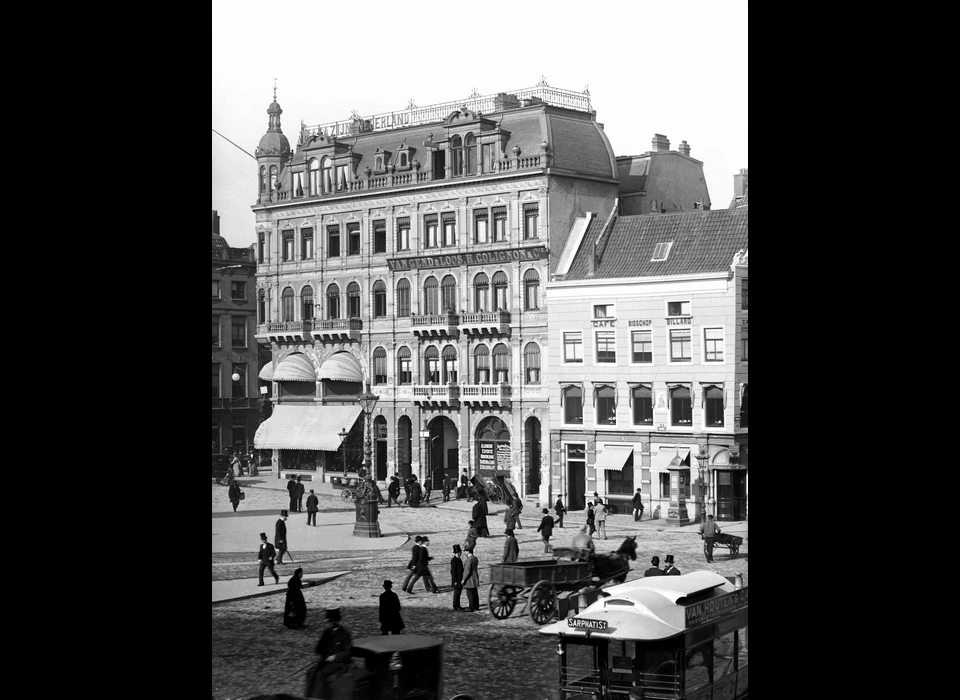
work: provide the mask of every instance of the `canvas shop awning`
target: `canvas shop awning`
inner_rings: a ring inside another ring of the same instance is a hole
[[[611,470],[618,471],[622,469],[634,450],[633,445],[606,445],[601,453],[598,457],[594,465],[598,470]]]
[[[651,455],[651,469],[657,471],[667,471],[669,463],[678,456],[680,461],[684,461],[690,453],[690,447],[681,447],[658,445],[655,444],[651,447],[659,448],[658,452]]]
[[[291,406],[277,405],[269,419],[260,425],[254,437],[254,447],[258,449],[299,449],[325,451],[337,451],[341,445],[340,431],[345,428],[349,431],[362,411],[360,405],[348,406]]]

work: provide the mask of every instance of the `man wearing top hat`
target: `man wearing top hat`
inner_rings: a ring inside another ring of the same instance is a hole
[[[462,550],[460,544],[453,544],[453,554],[450,565],[450,570],[453,589],[453,610],[463,610],[461,603],[461,596],[463,588],[463,574],[464,566],[461,558]]]
[[[665,573],[659,568],[660,561],[658,556],[653,556],[651,560],[652,567],[648,568],[644,573],[644,577],[655,576],[661,576]]]
[[[665,568],[662,575],[681,575],[681,571],[674,566],[674,558],[672,554],[668,554],[665,558]]]
[[[288,516],[288,510],[281,510],[280,517],[276,523],[275,532],[275,544],[278,551],[277,564],[283,564],[282,558],[287,549],[286,527],[285,522]]]
[[[261,543],[258,554],[259,564],[259,587],[264,585],[263,575],[265,569],[269,568],[270,572],[274,577],[277,584],[279,584],[279,577],[276,573],[274,567],[274,562],[275,550],[274,546],[267,541],[267,535],[264,533],[260,533]]]

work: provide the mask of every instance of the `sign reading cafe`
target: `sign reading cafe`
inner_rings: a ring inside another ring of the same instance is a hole
[[[465,265],[474,265],[504,263],[519,261],[533,261],[545,259],[548,255],[548,250],[544,245],[539,247],[502,250],[484,252],[388,259],[388,263],[390,271],[443,267],[453,267]]]

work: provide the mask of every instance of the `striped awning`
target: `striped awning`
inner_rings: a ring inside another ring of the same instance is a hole
[[[319,379],[324,379],[342,381],[364,382],[363,375],[361,366],[354,356],[346,352],[341,352],[333,355],[323,362],[317,375]]]
[[[273,381],[291,381],[316,382],[316,374],[312,363],[306,355],[299,353],[289,355],[279,362],[274,372]]]
[[[685,460],[690,451],[690,448],[670,445],[658,445],[654,444],[651,448],[659,448],[659,451],[651,455],[651,469],[655,471],[666,471],[669,465],[675,458],[679,457],[678,461]]]
[[[299,449],[323,451],[337,451],[341,445],[340,431],[344,429],[350,431],[361,411],[360,405],[326,406],[291,406],[277,405],[270,418],[259,426],[254,438],[254,447],[258,449]]]
[[[633,452],[634,449],[632,445],[606,445],[598,456],[594,466],[599,470],[612,470],[617,471],[622,469]]]
[[[262,380],[268,382],[273,380],[274,374],[274,369],[272,361],[263,367],[258,376]]]

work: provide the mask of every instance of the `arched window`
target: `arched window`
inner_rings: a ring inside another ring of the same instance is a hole
[[[398,369],[398,374],[399,384],[407,385],[412,384],[412,377],[411,354],[409,347],[404,346],[399,349],[397,353]]]
[[[333,177],[332,164],[329,157],[324,157],[321,162],[321,178],[324,193],[328,193],[333,192]]]
[[[273,192],[276,190],[277,179],[278,177],[278,170],[277,166],[273,165],[270,168],[270,191]]]
[[[383,171],[384,167],[383,156],[381,155],[377,155],[375,161],[375,171],[378,172]]]
[[[352,282],[348,286],[347,290],[348,304],[348,318],[360,318],[361,314],[361,301],[360,296],[361,292],[359,284]]]
[[[332,284],[328,286],[326,294],[327,302],[327,318],[331,320],[340,319],[340,290],[337,284]]]
[[[509,290],[507,277],[504,272],[499,271],[493,275],[492,281],[494,294],[493,303],[493,310],[500,310],[509,311]]]
[[[430,346],[425,349],[423,356],[424,360],[424,376],[426,383],[433,384],[440,384],[439,352],[436,346]]]
[[[531,342],[526,345],[524,352],[524,380],[525,384],[540,384],[540,347],[535,343]]]
[[[692,399],[690,390],[685,387],[675,387],[670,389],[671,415],[671,419],[672,425],[679,426],[687,426],[692,425]]]
[[[301,292],[301,305],[302,311],[301,318],[305,321],[313,319],[314,300],[313,289],[309,286],[305,286]]]
[[[396,312],[398,317],[407,317],[411,315],[411,309],[410,282],[405,278],[398,280],[396,291],[396,301],[397,307]]]
[[[468,176],[475,174],[477,161],[477,151],[476,138],[472,133],[468,133],[464,140],[464,174]]]
[[[486,345],[481,344],[476,347],[474,354],[475,380],[477,384],[490,384],[490,361],[489,350]]]
[[[452,275],[448,275],[443,278],[441,287],[442,295],[442,304],[441,308],[444,313],[448,312],[455,312],[457,308],[457,297],[456,280]]]
[[[259,190],[261,194],[266,191],[266,166],[261,166],[259,170]]]
[[[439,313],[438,302],[438,284],[436,278],[431,276],[424,283],[424,300],[423,313],[426,315],[436,315]]]
[[[462,172],[463,166],[463,154],[462,141],[460,136],[456,135],[450,140],[452,176],[457,177],[463,174]]]
[[[530,269],[524,275],[525,307],[526,310],[534,310],[539,309],[539,275],[536,270]]]
[[[493,351],[493,361],[494,379],[495,383],[509,383],[510,379],[510,351],[507,345],[501,343],[496,346]]]
[[[399,156],[399,167],[407,167],[409,163],[408,162],[408,156],[406,152],[401,152]]]
[[[582,424],[583,420],[582,415],[583,410],[582,391],[580,387],[574,386],[569,386],[564,388],[561,394],[561,398],[563,406],[564,423],[569,424]]]
[[[267,323],[266,316],[266,296],[264,290],[260,290],[258,293],[258,323],[263,324]]]
[[[474,279],[474,311],[479,313],[489,310],[489,283],[487,275],[483,273],[479,273]]]
[[[605,386],[595,387],[595,395],[596,417],[597,425],[616,425],[616,392],[614,387]]]
[[[444,347],[442,355],[443,361],[443,382],[449,384],[458,382],[457,361],[457,351],[453,345],[448,345]]]
[[[373,317],[378,318],[387,316],[387,309],[386,288],[385,283],[381,280],[377,280],[374,284],[372,289],[373,297],[372,303],[373,309]]]
[[[373,383],[376,385],[382,385],[387,383],[387,360],[386,351],[383,347],[379,347],[374,350],[373,357]]]
[[[287,286],[282,293],[282,320],[285,322],[291,322],[295,320],[294,310],[295,296],[293,289]]]
[[[315,157],[309,161],[309,196],[317,196],[320,192],[320,177],[319,162]]]

